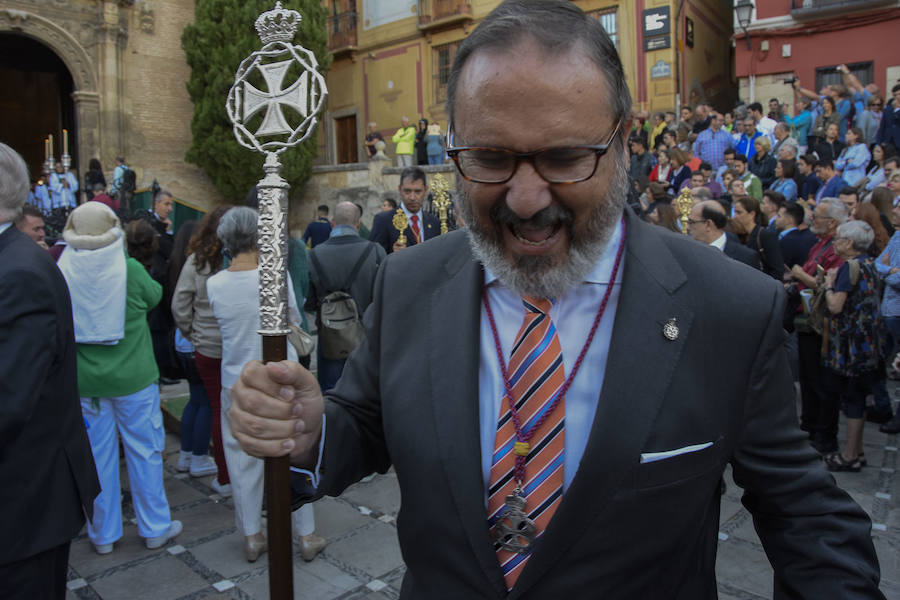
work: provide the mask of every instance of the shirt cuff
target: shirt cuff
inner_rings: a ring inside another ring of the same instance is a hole
[[[323,454],[326,432],[326,415],[323,413],[322,420],[322,431],[320,439],[316,464],[313,470],[303,469],[297,467],[291,466],[290,469],[291,472],[308,476],[314,488],[318,489],[320,481]]]

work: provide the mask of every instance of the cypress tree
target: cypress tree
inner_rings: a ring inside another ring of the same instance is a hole
[[[274,7],[274,0],[196,0],[194,24],[186,26],[182,35],[182,46],[192,73],[186,87],[194,106],[191,128],[193,141],[184,158],[202,169],[228,201],[240,203],[262,176],[263,155],[245,148],[236,141],[225,107],[227,95],[240,62],[262,46],[254,25],[257,15]],[[319,69],[323,76],[331,61],[327,51],[326,10],[319,0],[289,0],[281,2],[285,8],[299,11],[303,17],[293,43],[298,43],[314,53],[319,63]],[[299,146],[281,153],[282,174],[295,193],[310,176],[312,160],[317,156],[316,136],[314,131],[308,140]],[[300,121],[299,116],[287,107],[283,111],[291,127]],[[265,111],[261,111],[245,125],[254,132]],[[257,71],[250,82],[260,90],[268,91]],[[292,82],[300,72],[292,67],[284,81]]]

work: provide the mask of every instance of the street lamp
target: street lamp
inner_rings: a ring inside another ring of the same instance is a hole
[[[745,34],[748,50],[752,50],[750,35],[747,28],[751,21],[751,17],[754,6],[753,2],[750,0],[738,0],[734,8],[740,28]]]

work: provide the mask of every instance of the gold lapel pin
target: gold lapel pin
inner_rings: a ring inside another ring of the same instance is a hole
[[[676,318],[672,318],[667,321],[663,327],[662,332],[665,338],[671,341],[676,340],[679,334],[679,329],[676,323]]]

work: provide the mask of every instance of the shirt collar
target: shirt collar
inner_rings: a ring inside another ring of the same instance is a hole
[[[792,227],[787,229],[786,229],[779,233],[779,239],[783,238],[791,232],[799,229],[796,227]]]
[[[408,217],[414,215],[418,215],[421,220],[422,210],[421,207],[418,212],[413,213],[406,207],[405,202],[401,202],[401,206],[403,210],[407,215]]]
[[[7,230],[7,229],[13,225],[13,222],[8,222],[4,223],[0,223],[0,234],[1,234]]]
[[[727,241],[727,235],[723,232],[720,237],[713,241],[708,244],[722,251],[723,251]]]
[[[350,236],[359,236],[358,230],[354,227],[349,225],[343,224],[338,224],[333,227],[330,233],[329,237]]]
[[[621,218],[617,223],[615,230],[603,253],[592,269],[584,278],[584,283],[599,284],[607,284],[614,265],[620,241],[623,235]],[[497,276],[486,266],[484,266],[485,276],[485,285],[489,286],[493,284],[497,281]],[[616,282],[621,283],[624,270],[620,268],[617,274]]]

